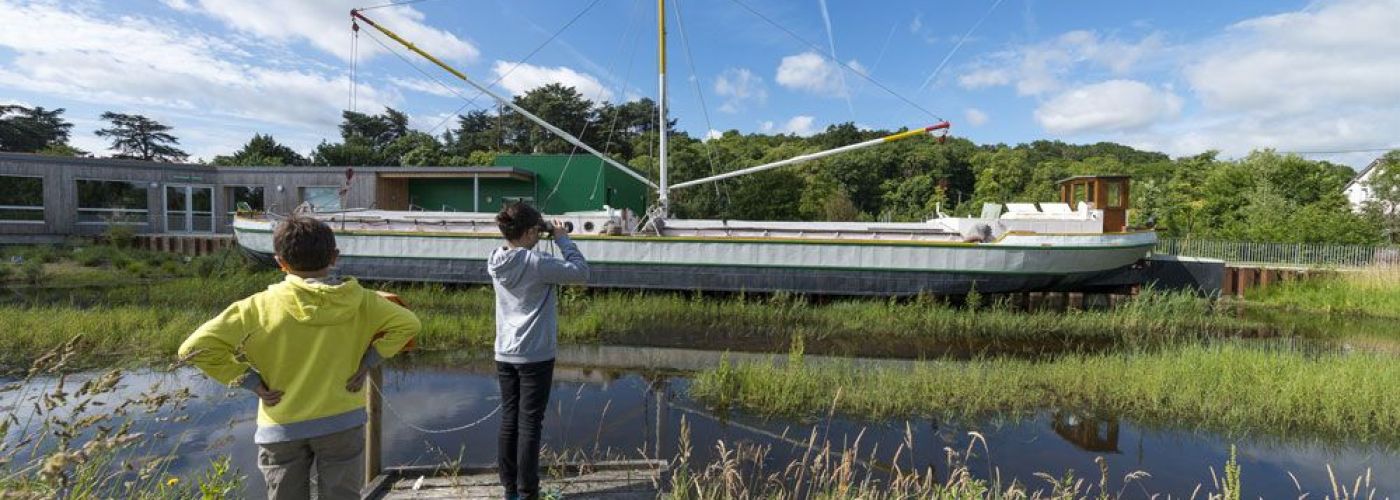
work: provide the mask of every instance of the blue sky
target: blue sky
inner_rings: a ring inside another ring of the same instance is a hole
[[[1400,17],[1400,0],[1302,0],[1153,2],[1008,0],[997,1],[669,0],[684,22],[670,18],[670,75],[673,116],[695,137],[729,129],[808,134],[840,121],[887,129],[951,120],[956,134],[984,143],[1056,139],[1077,142],[1111,140],[1181,156],[1217,148],[1232,157],[1262,147],[1309,152],[1400,146]],[[191,155],[206,158],[235,149],[255,132],[268,133],[306,153],[323,139],[335,140],[339,111],[350,105],[351,43],[347,11],[377,0],[244,0],[0,1],[0,101],[68,108],[77,146],[105,155],[105,145],[91,133],[102,110],[142,113],[172,125]],[[574,85],[589,98],[614,101],[656,94],[655,1],[601,0],[529,60],[523,58],[592,2],[583,1],[433,0],[372,10],[367,14],[484,82],[504,76],[495,88],[508,95],[554,81]],[[387,104],[409,112],[416,128],[441,133],[441,123],[475,93],[419,59],[411,58],[431,79],[363,35],[358,42],[356,108],[368,112]],[[1357,152],[1311,155],[1359,166],[1380,153]],[[746,5],[795,33],[798,40],[750,12]],[[858,71],[914,103],[916,107],[868,82]],[[492,106],[484,96],[466,109]]]

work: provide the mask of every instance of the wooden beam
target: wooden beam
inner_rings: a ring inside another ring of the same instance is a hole
[[[374,481],[380,474],[382,470],[382,431],[383,421],[381,388],[383,380],[382,367],[377,366],[370,371],[366,385],[367,411],[367,421],[365,427],[364,466],[366,485]]]

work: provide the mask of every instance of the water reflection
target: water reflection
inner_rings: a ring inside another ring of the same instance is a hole
[[[1081,450],[1085,451],[1103,453],[1121,453],[1118,447],[1119,431],[1119,421],[1115,418],[1100,418],[1092,416],[1082,417],[1076,414],[1062,411],[1054,411],[1051,417],[1051,427],[1056,434]]]
[[[899,466],[944,470],[945,448],[976,450],[969,463],[980,477],[1018,478],[1034,485],[1043,484],[1034,474],[1042,471],[1058,477],[1069,469],[1097,480],[1096,456],[1105,456],[1112,482],[1141,469],[1153,475],[1140,485],[1148,491],[1185,497],[1199,484],[1211,482],[1211,465],[1218,473],[1228,454],[1230,441],[1209,434],[1147,428],[1125,420],[1067,412],[1050,412],[1020,421],[937,422],[925,419],[869,423],[835,417],[812,422],[766,419],[738,412],[718,415],[686,397],[688,380],[674,371],[620,367],[636,362],[618,357],[608,366],[562,363],[558,369],[542,441],[551,452],[594,457],[671,458],[677,451],[681,419],[688,421],[694,464],[714,460],[717,443],[751,443],[770,447],[769,466],[781,467],[803,456],[813,435],[839,449],[860,443],[860,457],[887,464],[906,441],[913,446],[898,456]],[[476,465],[494,462],[498,418],[493,417],[472,428],[450,433],[424,433],[414,428],[441,429],[456,427],[488,415],[498,403],[496,382],[489,361],[455,360],[445,366],[418,365],[390,370],[385,376],[386,403],[394,409],[384,425],[385,464],[425,465],[455,462]],[[185,474],[203,467],[214,457],[227,454],[248,477],[249,492],[261,491],[252,439],[255,402],[251,395],[217,386],[188,369],[173,373],[139,372],[125,378],[120,396],[137,395],[159,381],[168,388],[189,387],[197,397],[179,414],[152,415],[141,422],[141,429],[166,436],[152,440],[140,453],[153,456],[174,453],[173,473]],[[1305,489],[1315,492],[1330,491],[1329,463],[1338,478],[1353,479],[1370,468],[1380,494],[1400,492],[1400,455],[1384,449],[1355,445],[1246,440],[1239,442],[1247,496],[1297,496],[1290,471]],[[0,394],[0,407],[13,407],[25,421],[22,391]],[[985,436],[986,448],[973,444],[972,430]],[[1136,453],[1121,453],[1122,443],[1131,443]],[[5,438],[9,442],[19,430],[11,429]],[[69,378],[76,384],[89,375]],[[649,357],[677,355],[652,352]]]

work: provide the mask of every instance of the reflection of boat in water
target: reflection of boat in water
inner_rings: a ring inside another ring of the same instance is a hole
[[[898,223],[689,220],[669,218],[670,190],[732,178],[890,142],[948,131],[947,121],[867,141],[684,182],[669,185],[665,126],[659,136],[659,179],[656,183],[471,79],[356,11],[351,11],[353,22],[370,26],[569,143],[657,189],[657,206],[641,217],[623,210],[563,214],[579,246],[594,268],[589,285],[605,287],[739,291],[786,291],[863,295],[959,294],[974,290],[991,293],[1068,288],[1143,259],[1157,241],[1153,231],[1129,231],[1126,222],[1130,180],[1121,176],[1078,177],[1062,181],[1059,203],[1016,203],[987,205],[979,217],[962,218],[942,216],[922,222]],[[342,271],[371,279],[488,283],[484,260],[501,241],[490,213],[372,211],[368,210],[315,214],[338,228]],[[265,216],[237,217],[234,226],[240,246],[256,254],[270,255],[273,220]],[[664,12],[657,13],[661,23],[659,123],[669,123],[666,107]]]
[[[1118,446],[1119,434],[1119,421],[1115,418],[1101,418],[1057,411],[1052,415],[1051,426],[1055,433],[1081,450],[1092,452],[1111,453],[1121,453]]]

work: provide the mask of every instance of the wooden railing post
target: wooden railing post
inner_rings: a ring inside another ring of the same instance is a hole
[[[365,428],[364,463],[365,480],[368,485],[382,472],[381,433],[383,424],[381,387],[383,380],[382,367],[376,366],[369,372],[366,383],[367,413],[367,422]]]

